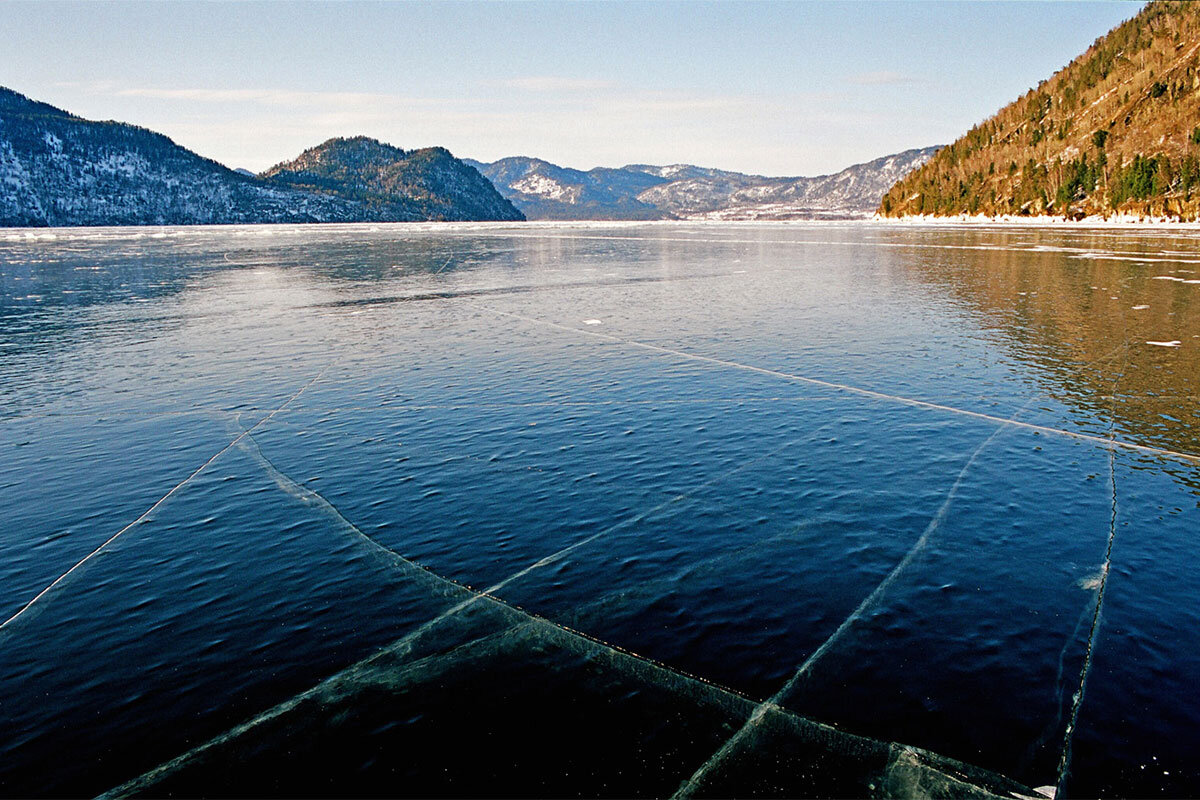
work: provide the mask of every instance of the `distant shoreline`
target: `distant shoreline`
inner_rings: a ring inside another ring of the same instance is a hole
[[[787,220],[773,219],[582,220],[347,222],[270,222],[248,223],[148,224],[110,226],[0,227],[0,244],[58,239],[58,232],[90,233],[98,237],[115,234],[152,239],[166,237],[165,231],[215,232],[224,229],[257,229],[259,235],[307,230],[348,228],[366,232],[396,229],[411,231],[468,230],[593,229],[599,230],[644,227],[704,226],[709,227],[733,226],[749,228],[871,225],[902,227],[1005,227],[1017,229],[1151,229],[1181,231],[1200,231],[1200,221],[1182,221],[1177,219],[1136,216],[1087,217],[1077,220],[1051,216],[996,216],[974,215],[941,216],[917,215],[890,217],[876,215],[853,218],[823,219],[808,218]]]

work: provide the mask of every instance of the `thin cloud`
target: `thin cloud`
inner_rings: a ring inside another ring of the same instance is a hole
[[[861,131],[887,129],[889,117],[839,109],[834,92],[791,92],[785,96],[658,89],[596,91],[608,81],[538,80],[527,84],[545,91],[487,91],[433,99],[382,92],[297,91],[279,88],[173,87],[88,82],[76,90],[95,99],[83,110],[116,117],[163,132],[185,146],[227,164],[261,170],[333,136],[369,135],[407,149],[440,144],[458,155],[487,159],[527,152],[560,163],[598,164],[691,162],[764,174],[822,174],[852,162],[851,156],[876,155],[861,138]],[[832,149],[822,138],[837,130],[840,144]],[[552,86],[571,86],[575,91],[549,91]]]
[[[367,107],[383,103],[391,104],[402,103],[409,105],[419,104],[423,105],[440,104],[445,101],[416,98],[387,94],[355,92],[323,92],[262,89],[165,88],[140,87],[96,89],[100,93],[123,97],[132,97],[200,103],[244,103],[285,107]]]

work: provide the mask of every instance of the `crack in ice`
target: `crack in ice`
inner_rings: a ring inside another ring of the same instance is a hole
[[[1118,512],[1118,497],[1115,466],[1116,460],[1115,449],[1109,448],[1109,464],[1111,495],[1110,523],[1104,559],[1096,588],[1096,602],[1081,669],[1078,689],[1073,696],[1071,709],[1064,735],[1055,788],[1055,798],[1065,798],[1066,783],[1070,773],[1073,738],[1086,687],[1087,679],[1090,673],[1096,638],[1100,626],[1102,609],[1107,582],[1111,567]],[[1117,386],[1128,364],[1128,342],[1127,338],[1125,363],[1114,379],[1112,390],[1114,400],[1110,408],[1110,438],[1115,437],[1116,429],[1115,398]]]
[[[913,407],[950,413],[988,421],[1003,426],[1008,426],[1100,444],[1109,449],[1118,448],[1200,464],[1200,454],[1177,451],[1036,424],[946,405],[810,377],[788,373],[782,371],[684,351],[590,330],[585,330],[524,315],[464,301],[468,304],[497,315],[643,349],[653,352],[724,367],[742,370],[905,405]]]
[[[230,445],[245,443],[244,450],[258,461],[281,490],[298,499],[315,503],[332,516],[345,528],[377,550],[382,551],[393,564],[406,572],[423,576],[448,589],[469,595],[388,646],[323,680],[311,688],[257,715],[203,744],[193,748],[131,781],[104,793],[102,797],[122,796],[157,776],[267,721],[277,718],[348,674],[363,669],[390,654],[408,652],[416,640],[443,622],[481,601],[495,603],[541,626],[594,643],[609,651],[671,674],[693,680],[715,691],[750,702],[744,695],[706,679],[684,672],[511,605],[494,596],[494,592],[537,569],[560,559],[570,552],[618,528],[635,523],[673,504],[689,498],[692,493],[721,481],[760,461],[772,457],[796,442],[790,441],[768,453],[747,461],[702,483],[686,493],[673,496],[648,510],[614,524],[588,537],[551,554],[481,591],[475,590],[442,576],[408,559],[369,536],[351,522],[321,494],[298,483],[281,471],[267,458],[251,435],[252,427]]]
[[[1081,670],[1078,690],[1074,693],[1067,726],[1064,733],[1063,747],[1058,769],[1055,798],[1066,798],[1065,785],[1070,773],[1073,737],[1092,664],[1095,643],[1101,621],[1101,614],[1107,582],[1111,566],[1111,559],[1116,529],[1116,521],[1118,509],[1115,468],[1115,452],[1110,450],[1109,455],[1111,494],[1110,530],[1103,565],[1100,573],[1095,606]]]
[[[752,732],[771,710],[786,710],[781,704],[797,685],[808,675],[819,660],[824,657],[863,615],[884,595],[899,576],[926,547],[933,533],[942,525],[965,477],[984,449],[1007,428],[1001,427],[992,432],[972,453],[960,471],[941,505],[917,540],[904,556],[875,588],[816,650],[805,659],[788,680],[769,698],[762,702],[740,729],[722,745],[713,756],[696,770],[694,774],[679,787],[674,796],[680,798],[691,797],[701,786],[707,775],[726,760],[741,742]],[[1038,399],[1033,398],[1017,412],[1018,414]]]
[[[44,588],[15,613],[0,624],[0,630],[6,628],[79,569],[108,548],[111,544],[124,534],[147,519],[150,515],[204,471],[219,458],[256,430],[269,422],[315,383],[334,365],[332,361],[288,398],[284,403],[254,425],[241,433],[181,481],[174,486],[145,511],[81,559],[73,566]]]

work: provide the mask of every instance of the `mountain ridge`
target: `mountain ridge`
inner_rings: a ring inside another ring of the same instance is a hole
[[[519,222],[525,218],[509,201],[503,198],[490,181],[469,164],[456,158],[445,148],[431,147],[408,151],[365,136],[333,138],[306,150],[294,159],[276,165],[257,176],[272,183],[317,194],[326,194],[359,203],[372,221],[403,218],[455,221],[483,219]]]
[[[89,120],[0,86],[0,227],[15,227],[388,221],[413,221],[433,219],[519,219],[523,218],[480,174],[443,150],[396,169],[393,190],[412,189],[412,196],[395,196],[392,203],[371,203],[331,185],[317,192],[290,185],[286,179],[273,180],[238,172],[184,148],[162,134],[127,123]]]
[[[622,167],[597,167],[586,171],[565,167],[537,158],[517,156],[486,163],[465,159],[493,182],[500,192],[531,219],[602,219],[625,220],[656,219],[713,219],[722,220],[832,218],[858,218],[871,216],[883,195],[904,173],[926,162],[937,150],[937,146],[907,150],[851,166],[832,174],[808,177],[767,177],[686,164],[663,165],[629,164]]]
[[[1192,2],[1169,3],[1157,0],[1097,40],[1070,63],[968,131],[920,169],[904,177],[884,195],[878,211],[882,216],[1049,215],[1072,218],[1119,215],[1200,220],[1200,6]]]

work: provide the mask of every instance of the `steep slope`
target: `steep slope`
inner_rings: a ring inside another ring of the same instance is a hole
[[[0,226],[40,226],[345,221],[357,218],[356,207],[343,201],[261,184],[177,145],[165,136],[128,124],[89,121],[0,87]]]
[[[806,178],[757,176],[684,164],[661,166],[634,164],[618,168],[597,168],[585,172],[558,166],[538,159],[515,157],[488,163],[470,162],[495,183],[496,187],[531,219],[788,219],[823,217],[858,217],[872,214],[884,192],[904,173],[924,163],[937,150],[933,147],[907,151],[848,168],[833,175]]]
[[[1192,220],[1200,218],[1200,29],[1200,7],[1191,2],[1151,2],[1141,12],[1100,39],[1067,66],[944,149],[923,168],[902,179],[884,196],[879,211],[886,216],[979,214],[1060,215],[1075,218],[1092,214],[1168,215]]]
[[[496,191],[495,187],[473,167],[455,158],[444,148],[434,147],[409,152],[367,137],[334,138],[306,151],[294,160],[280,164],[264,172],[261,177],[270,183],[354,202],[361,207],[366,218],[374,220],[523,220],[524,216]]]

